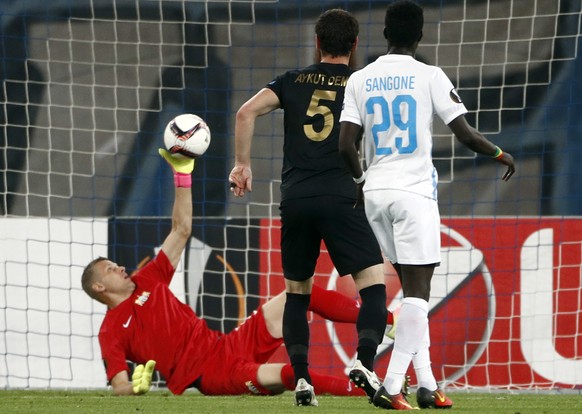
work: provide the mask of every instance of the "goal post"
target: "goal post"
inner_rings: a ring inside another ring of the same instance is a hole
[[[84,266],[97,256],[107,256],[134,271],[155,256],[169,228],[173,194],[171,173],[157,153],[166,123],[180,113],[192,112],[204,118],[212,131],[211,147],[197,162],[193,177],[194,232],[170,287],[216,330],[231,331],[255,308],[284,289],[280,256],[279,189],[282,164],[283,118],[281,110],[258,119],[253,142],[253,192],[238,200],[229,194],[227,176],[233,164],[235,114],[239,106],[281,72],[314,63],[314,22],[319,14],[337,2],[249,0],[226,1],[152,0],[32,0],[0,3],[0,236],[0,388],[102,388],[107,386],[96,334],[106,309],[82,292],[80,280]],[[579,0],[461,0],[448,2],[424,0],[425,28],[416,59],[443,67],[469,110],[468,121],[516,158],[518,172],[508,183],[500,181],[503,168],[459,146],[446,126],[435,119],[433,156],[439,175],[439,206],[442,217],[443,260],[435,275],[430,306],[432,365],[438,380],[452,389],[569,390],[582,388],[582,271],[582,167],[580,54],[582,7]],[[356,351],[355,327],[311,316],[311,367],[326,373],[343,376]],[[341,2],[361,23],[356,63],[360,68],[387,51],[382,33],[386,1],[354,0]],[[339,278],[323,245],[314,280],[319,285],[357,298],[351,278]],[[385,265],[389,304],[399,301],[400,289],[392,267]],[[379,350],[378,374],[385,373],[393,342],[386,338]],[[286,361],[283,348],[271,360]]]

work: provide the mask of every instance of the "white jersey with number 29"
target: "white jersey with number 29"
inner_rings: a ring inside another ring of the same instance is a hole
[[[344,105],[340,120],[354,123],[364,127],[364,139],[367,174],[364,191],[384,189],[395,189],[416,193],[436,200],[438,176],[432,161],[432,124],[435,113],[447,124],[467,111],[448,77],[440,68],[422,63],[407,55],[389,54],[380,57],[374,62],[351,75],[346,86]]]

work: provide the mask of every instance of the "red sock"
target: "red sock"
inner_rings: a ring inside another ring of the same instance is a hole
[[[324,289],[313,284],[309,309],[319,315],[328,320],[336,322],[356,323],[360,307],[359,301],[342,294],[336,291]],[[387,324],[393,324],[393,318],[392,313],[388,312]]]
[[[339,396],[366,396],[365,392],[361,388],[357,388],[352,384],[347,376],[343,378],[315,373],[313,370],[310,370],[310,374],[315,393],[319,395],[327,394]],[[286,389],[291,390],[295,390],[295,380],[293,370],[290,364],[286,364],[281,371],[281,375],[282,381]]]
[[[284,386],[287,390],[294,390],[296,385],[293,368],[292,368],[291,364],[288,364],[284,365],[281,371],[281,376],[282,382]]]
[[[312,379],[312,383],[316,395],[328,394],[338,396],[365,396],[366,394],[362,388],[356,388],[353,383],[351,383],[348,377],[337,377],[315,373],[310,369],[310,374]]]

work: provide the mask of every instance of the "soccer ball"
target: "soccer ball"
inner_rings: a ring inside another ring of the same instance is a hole
[[[169,122],[164,131],[164,142],[167,150],[175,156],[179,157],[194,158],[203,155],[208,148],[211,140],[211,133],[209,127],[203,119],[194,114],[183,114],[177,116]]]

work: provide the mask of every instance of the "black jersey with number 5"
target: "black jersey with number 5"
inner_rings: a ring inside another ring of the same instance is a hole
[[[289,71],[275,79],[267,85],[278,97],[284,112],[284,155],[282,171],[281,200],[322,195],[338,195],[355,199],[356,192],[355,185],[338,152],[338,143],[340,126],[339,120],[343,102],[345,86],[349,77],[354,71],[344,64],[319,63],[303,69]]]

